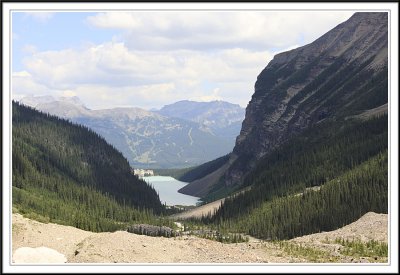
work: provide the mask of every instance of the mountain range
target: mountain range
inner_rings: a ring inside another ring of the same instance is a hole
[[[157,111],[149,111],[139,108],[128,107],[97,110],[91,110],[77,97],[30,96],[20,99],[21,103],[35,108],[41,111],[64,118],[89,127],[102,136],[111,144],[123,153],[132,166],[147,168],[168,168],[187,167],[200,164],[231,152],[236,138],[239,133],[245,110],[238,105],[220,101],[210,102],[203,102],[183,101],[168,105]]]

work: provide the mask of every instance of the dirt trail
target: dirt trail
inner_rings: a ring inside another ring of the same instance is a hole
[[[21,247],[47,247],[65,255],[68,263],[277,263],[306,262],[304,258],[287,254],[273,242],[264,242],[254,238],[247,243],[227,244],[191,236],[183,236],[174,238],[154,237],[133,234],[123,231],[119,231],[111,233],[96,233],[84,231],[70,226],[66,226],[49,223],[45,224],[25,218],[18,214],[13,214],[12,229],[12,252]],[[318,240],[325,240],[327,236],[334,239],[335,236],[358,237],[368,239],[387,240],[387,215],[369,213],[358,221],[343,228],[330,232],[321,233],[305,236],[291,240],[290,242],[314,243]]]

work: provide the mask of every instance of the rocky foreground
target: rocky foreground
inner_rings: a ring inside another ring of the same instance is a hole
[[[28,219],[19,214],[13,214],[12,229],[13,263],[45,263],[56,262],[79,263],[275,263],[310,262],[388,262],[387,257],[369,257],[341,255],[341,245],[333,242],[339,237],[351,240],[359,239],[363,242],[375,240],[387,243],[387,215],[369,212],[357,221],[340,229],[334,231],[314,234],[283,242],[266,242],[252,238],[246,243],[226,244],[193,236],[183,236],[172,238],[143,236],[121,231],[110,233],[95,233],[81,230],[73,227],[54,224],[50,223],[46,224]]]

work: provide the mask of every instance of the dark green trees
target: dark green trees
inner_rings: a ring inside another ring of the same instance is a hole
[[[135,222],[149,222],[154,219],[153,214],[159,214],[165,211],[155,190],[131,173],[131,169],[127,161],[122,155],[97,134],[82,126],[73,124],[65,120],[42,113],[14,102],[12,108],[12,180],[13,192],[12,196],[13,206],[23,213],[42,219],[75,226],[79,228],[95,231],[105,231],[114,230],[122,227],[124,223]]]
[[[387,114],[364,121],[348,119],[349,120],[329,121],[311,128],[299,136],[292,139],[276,150],[259,161],[255,170],[244,179],[244,186],[251,189],[232,198],[228,198],[213,218],[204,218],[204,222],[211,222],[235,230],[244,231],[255,236],[268,239],[283,239],[326,230],[332,230],[349,223],[360,217],[368,211],[387,213],[388,195],[387,172],[388,125]],[[321,186],[320,191],[305,191],[317,186]]]

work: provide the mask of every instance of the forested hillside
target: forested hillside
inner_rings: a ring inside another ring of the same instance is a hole
[[[158,222],[153,214],[161,214],[164,209],[155,190],[131,173],[131,169],[126,159],[113,147],[97,134],[83,126],[73,124],[63,119],[41,113],[31,108],[12,102],[12,195],[13,207],[18,211],[29,216],[44,220],[75,226],[82,229],[94,231],[108,231],[120,228],[126,223],[139,222]]]
[[[381,153],[362,164],[325,184],[317,191],[310,190],[290,196],[278,197],[265,201],[257,208],[237,218],[224,220],[220,218],[218,225],[231,231],[245,232],[256,237],[266,239],[288,239],[313,233],[337,229],[358,219],[366,213],[371,211],[379,213],[388,213],[388,179],[387,170],[388,164],[387,151]],[[229,208],[225,207],[223,211],[225,215],[229,215]]]
[[[326,122],[311,128],[296,138],[290,140],[281,147],[259,161],[255,170],[244,179],[244,187],[251,185],[251,189],[232,198],[227,198],[224,204],[212,218],[205,218],[204,220],[232,230],[244,231],[254,236],[269,239],[284,239],[316,232],[336,229],[357,219],[369,211],[387,213],[388,195],[388,173],[387,169],[388,125],[387,115],[382,115],[365,121],[354,119]],[[309,191],[312,186],[318,191]]]

